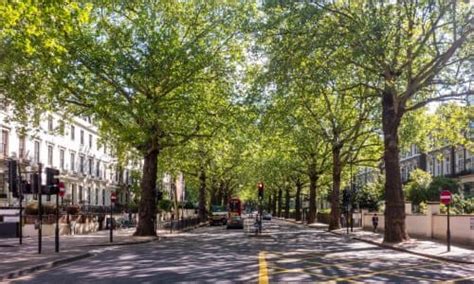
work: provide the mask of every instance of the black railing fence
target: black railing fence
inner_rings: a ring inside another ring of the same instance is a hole
[[[199,218],[195,217],[191,218],[176,220],[172,220],[160,223],[159,222],[158,229],[161,229],[170,230],[170,232],[177,231],[181,231],[185,229],[190,227],[194,227],[200,224],[200,222]]]

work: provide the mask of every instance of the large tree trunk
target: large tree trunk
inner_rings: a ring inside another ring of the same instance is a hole
[[[225,205],[226,203],[226,201],[223,201],[224,193],[226,186],[227,185],[223,182],[221,182],[218,189],[217,195],[218,205]]]
[[[284,216],[287,220],[290,216],[290,188],[291,187],[287,186],[285,188],[285,211]]]
[[[404,198],[401,181],[400,171],[398,129],[403,112],[399,108],[398,102],[395,100],[396,96],[393,91],[385,91],[383,95],[383,117],[382,117],[384,137],[384,146],[385,182],[385,198],[386,202],[385,215],[385,221],[384,242],[397,243],[408,239],[408,235],[406,231],[405,222],[405,217]]]
[[[211,199],[210,206],[214,205],[218,205],[218,191],[219,185],[217,185],[215,180],[213,179],[211,179]]]
[[[157,158],[159,153],[159,149],[153,149],[144,154],[144,161],[142,177],[140,185],[141,189],[141,196],[139,204],[139,220],[134,236],[156,236],[155,226],[156,212],[156,190],[157,168],[158,163]]]
[[[273,216],[277,216],[277,198],[276,193],[272,193],[273,196],[272,201],[272,214]]]
[[[296,221],[300,221],[302,219],[301,212],[302,202],[301,198],[300,194],[301,196],[302,185],[299,179],[298,179],[295,184],[296,185],[296,189],[295,208],[295,217]]]
[[[199,178],[200,184],[199,195],[198,216],[201,222],[207,221],[206,199],[206,174],[204,168],[201,168],[200,171]]]
[[[176,184],[176,180],[173,179],[173,176],[171,179],[171,184],[173,192],[174,212],[175,219],[180,219],[180,214],[178,198],[177,188]]]
[[[316,201],[317,195],[317,182],[319,177],[318,176],[316,170],[316,166],[313,162],[309,167],[308,171],[308,175],[310,183],[309,190],[309,209],[307,219],[307,223],[310,224],[314,223],[316,221],[317,211]]]
[[[271,194],[267,194],[268,196],[268,200],[266,208],[267,212],[271,213],[272,212],[271,208],[272,210],[272,196]]]
[[[333,159],[333,171],[332,175],[333,187],[331,194],[331,212],[329,226],[329,230],[334,230],[340,228],[340,217],[341,213],[340,206],[340,188],[342,165],[341,166],[340,156],[341,148],[337,146],[334,146],[332,151]]]
[[[279,187],[278,191],[277,204],[278,202],[277,216],[280,217],[281,217],[282,207],[282,191],[281,187]]]

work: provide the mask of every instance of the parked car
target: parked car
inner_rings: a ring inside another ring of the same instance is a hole
[[[227,215],[228,213],[225,207],[217,205],[212,205],[211,208],[211,213],[209,217],[210,225],[225,225],[227,222]]]
[[[232,216],[227,222],[227,229],[243,229],[243,220],[241,216]]]
[[[272,219],[272,215],[269,213],[263,213],[262,219],[265,220],[271,220]]]

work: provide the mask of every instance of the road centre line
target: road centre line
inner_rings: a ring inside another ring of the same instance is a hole
[[[268,274],[267,263],[265,257],[265,251],[260,251],[259,254],[258,258],[259,260],[259,284],[267,284],[269,283],[268,278]]]

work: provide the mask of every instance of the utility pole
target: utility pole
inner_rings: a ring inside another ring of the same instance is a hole
[[[42,172],[42,164],[38,162],[38,181],[37,185],[38,203],[38,253],[41,254],[42,250],[42,188],[41,184],[42,184],[41,180]]]
[[[22,230],[23,224],[23,197],[24,185],[22,181],[21,174],[21,167],[19,162],[18,165],[18,180],[19,200],[19,244],[22,245],[23,241],[23,234]]]

